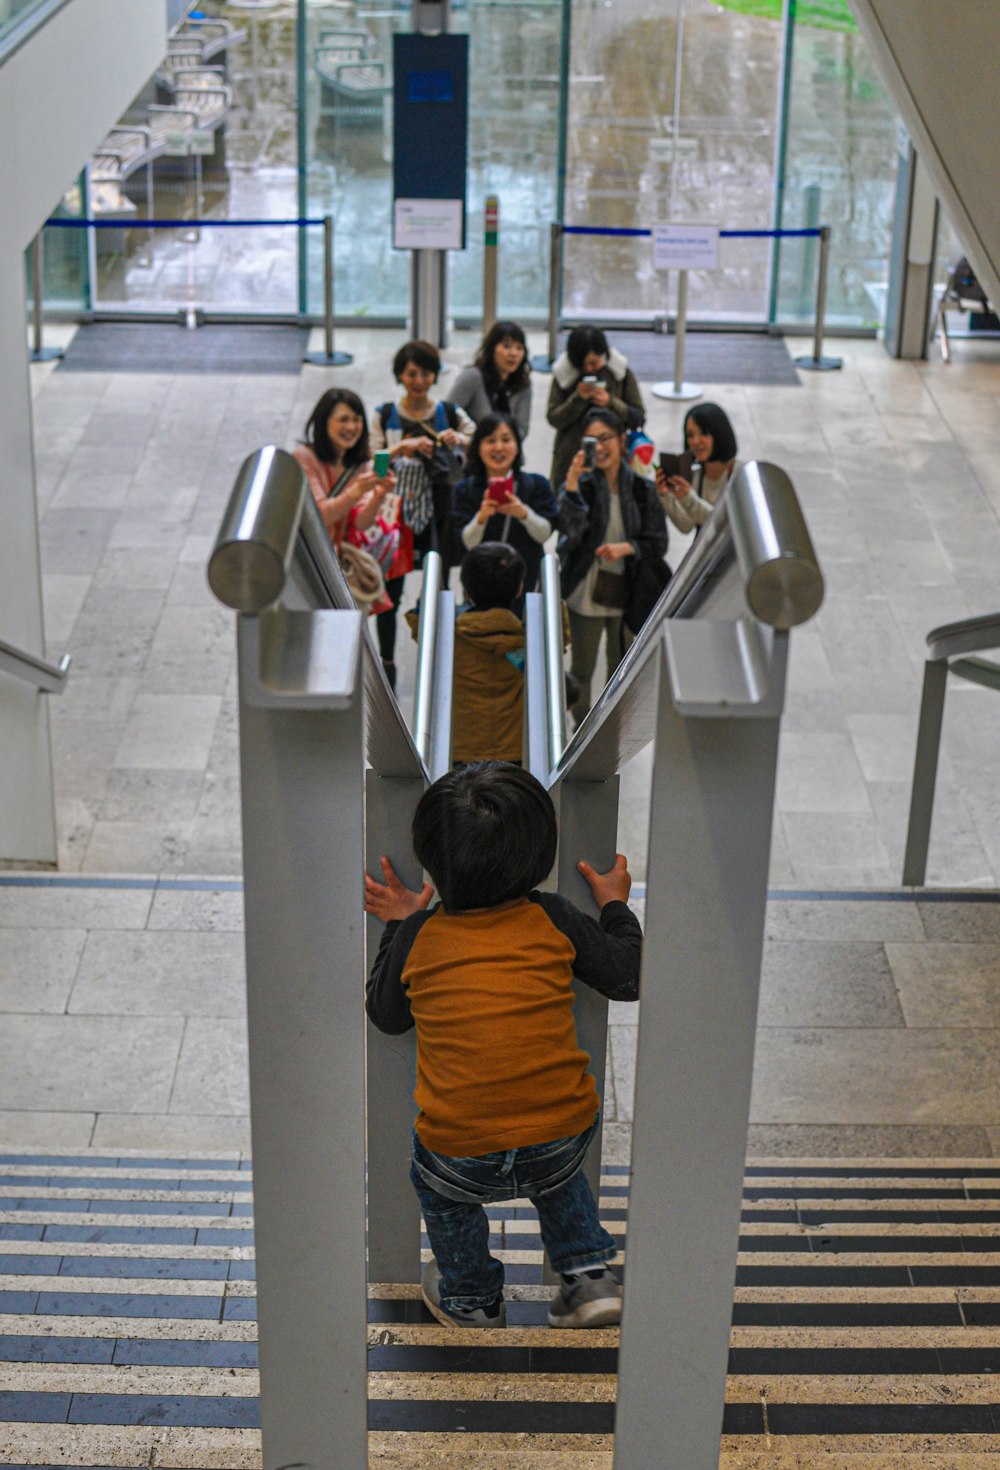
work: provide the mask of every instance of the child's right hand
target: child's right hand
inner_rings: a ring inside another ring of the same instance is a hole
[[[589,864],[582,860],[578,862],[577,868],[588,884],[598,908],[603,908],[605,904],[615,901],[627,902],[632,882],[625,855],[617,854],[614,866],[607,873],[599,873]]]
[[[433,896],[433,886],[425,883],[419,892],[407,888],[396,874],[387,856],[380,857],[380,865],[386,881],[381,885],[365,871],[364,878],[364,910],[385,922],[404,919],[414,912],[427,908]]]

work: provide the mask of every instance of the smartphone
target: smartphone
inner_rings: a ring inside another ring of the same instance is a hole
[[[496,504],[501,505],[506,503],[513,496],[513,476],[509,475],[502,477],[495,477],[488,480],[487,499]]]
[[[583,383],[592,386],[598,386],[598,380],[596,375],[584,375],[582,379]]]
[[[594,469],[596,462],[596,439],[590,436],[584,436],[581,442],[581,446],[584,454],[584,464],[587,469]]]
[[[374,473],[378,479],[382,479],[388,474],[390,467],[390,454],[389,450],[377,450],[374,456]]]

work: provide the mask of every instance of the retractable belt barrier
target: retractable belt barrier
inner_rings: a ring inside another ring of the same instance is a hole
[[[796,366],[806,370],[825,371],[842,367],[841,359],[823,356],[823,342],[831,230],[828,225],[812,228],[790,229],[718,229],[719,239],[754,239],[815,238],[820,240],[812,354],[795,358]],[[560,295],[563,266],[563,240],[566,235],[612,237],[652,238],[653,229],[644,228],[567,225],[553,222],[550,227],[550,276],[547,356],[538,355],[532,359],[532,366],[540,371],[550,371],[557,357]],[[675,357],[673,383],[656,383],[652,390],[657,397],[680,399],[700,396],[701,389],[684,381],[684,348],[687,320],[687,269],[678,271],[678,298],[675,322]]]
[[[324,233],[324,351],[304,354],[303,362],[315,365],[344,366],[353,362],[353,355],[334,348],[334,248],[333,217],[328,215],[314,217],[302,216],[286,218],[167,219],[105,220],[92,218],[50,217],[43,228],[84,229],[89,230],[139,228],[149,231],[175,229],[197,232],[202,230],[269,226],[302,228],[322,226]],[[33,317],[33,334],[32,361],[43,361],[64,356],[61,349],[44,348],[42,340],[43,318],[43,231],[39,231],[32,243]],[[193,304],[182,313],[188,326],[197,326],[197,317]]]
[[[383,931],[361,917],[361,868],[379,877],[384,853],[405,885],[419,889],[422,875],[408,842],[413,810],[429,779],[450,764],[450,600],[436,555],[429,556],[421,623],[419,710],[415,744],[388,686],[367,619],[356,610],[299,464],[273,446],[250,456],[240,470],[208,567],[209,585],[237,617],[251,1118],[264,1465],[328,1465],[335,1445],[338,1470],[368,1470],[366,1308],[369,1283],[417,1283],[420,1272],[420,1211],[408,1178],[416,1034],[385,1036],[364,1021],[363,976]],[[564,750],[560,593],[555,559],[545,559],[542,594],[528,595],[525,683],[529,762],[559,805],[556,889],[588,913],[596,910],[576,863],[583,856],[602,872],[615,862],[619,772],[646,744],[655,744],[648,815],[648,869],[625,1287],[615,1426],[615,1470],[643,1470],[668,1462],[685,1470],[718,1470],[754,1046],[778,741],[790,633],[821,604],[823,581],[791,481],[774,465],[752,462],[741,466],[609,683]],[[580,985],[574,1015],[600,1093],[604,1085],[609,1003]],[[585,1167],[593,1183],[601,1170],[597,1147]]]

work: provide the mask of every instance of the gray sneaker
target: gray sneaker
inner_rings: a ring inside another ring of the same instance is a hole
[[[443,1307],[440,1297],[440,1274],[436,1261],[432,1260],[423,1270],[421,1284],[421,1294],[427,1308],[439,1323],[449,1327],[478,1329],[487,1328],[504,1328],[506,1324],[506,1312],[503,1298],[499,1297],[491,1308],[482,1308],[471,1311],[454,1310]]]
[[[550,1303],[548,1314],[549,1326],[555,1328],[589,1328],[619,1324],[621,1319],[622,1303],[622,1286],[608,1268],[592,1273],[582,1274],[563,1284]]]

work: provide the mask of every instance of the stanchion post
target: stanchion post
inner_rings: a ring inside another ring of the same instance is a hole
[[[487,196],[485,204],[484,229],[483,304],[483,319],[482,330],[484,339],[497,319],[498,295],[498,257],[499,201],[496,195]]]
[[[795,359],[795,365],[801,369],[819,371],[828,371],[842,368],[842,358],[824,357],[822,352],[827,292],[829,253],[831,230],[829,226],[820,226],[820,236],[819,265],[818,264],[813,352],[811,356],[800,356]]]
[[[353,362],[353,355],[334,349],[334,273],[333,218],[328,214],[323,217],[324,283],[324,351],[320,353],[311,352],[304,355],[303,362],[312,364],[331,366],[343,366]]]
[[[678,271],[678,289],[677,312],[675,326],[675,354],[673,383],[663,381],[654,384],[652,390],[654,396],[665,399],[676,400],[687,400],[700,397],[703,391],[701,386],[684,381],[688,272],[685,268]]]
[[[562,266],[562,243],[563,235],[561,223],[553,222],[550,227],[550,274],[547,354],[533,357],[530,365],[537,371],[551,371],[558,353],[558,331],[559,289]]]
[[[32,296],[32,347],[30,358],[31,362],[41,362],[61,359],[64,355],[63,349],[45,348],[43,344],[43,306],[44,282],[42,231],[38,231],[31,244]]]

